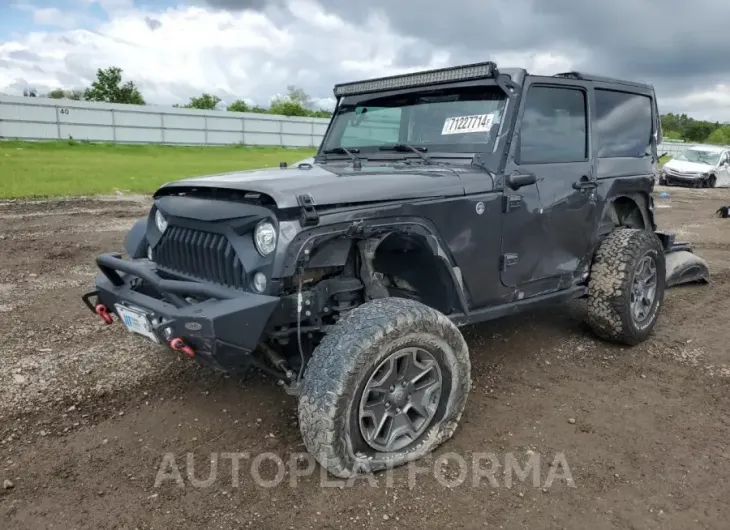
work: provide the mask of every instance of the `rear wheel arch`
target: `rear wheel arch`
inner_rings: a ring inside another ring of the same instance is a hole
[[[614,196],[607,202],[603,210],[599,227],[599,235],[601,239],[617,228],[632,228],[646,230],[654,230],[656,227],[653,214],[649,206],[651,199],[648,195],[640,194],[628,194]]]
[[[620,226],[629,228],[644,229],[647,227],[646,210],[641,203],[645,201],[637,201],[637,197],[623,196],[618,196],[612,201],[610,206],[615,224],[618,228]]]

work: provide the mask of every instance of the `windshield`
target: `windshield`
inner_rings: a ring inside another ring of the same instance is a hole
[[[344,99],[333,119],[330,131],[322,146],[324,151],[345,147],[365,154],[369,151],[374,153],[399,144],[406,144],[432,152],[455,152],[472,153],[484,150],[498,130],[506,102],[506,95],[496,86],[462,86],[385,97],[375,94]]]
[[[678,160],[706,164],[716,166],[719,161],[721,153],[712,151],[706,151],[694,149],[690,149],[683,152],[674,159]]]

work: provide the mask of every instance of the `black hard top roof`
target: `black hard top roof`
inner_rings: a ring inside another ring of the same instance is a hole
[[[648,84],[603,76],[582,72],[572,71],[570,72],[560,73],[553,76],[554,77],[570,78],[582,80],[596,82],[611,84],[618,84],[653,91],[653,86]]]

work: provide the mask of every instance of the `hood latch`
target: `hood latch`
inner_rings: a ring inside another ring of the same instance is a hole
[[[314,200],[310,194],[297,195],[297,201],[301,209],[300,223],[302,227],[307,226],[316,226],[319,222],[319,216],[314,206]]]

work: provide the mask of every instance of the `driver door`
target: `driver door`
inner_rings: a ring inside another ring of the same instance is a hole
[[[519,125],[510,158],[505,169],[501,272],[501,279],[504,286],[516,288],[517,299],[553,292],[571,286],[581,262],[590,251],[596,216],[596,181],[590,146],[591,130],[590,110],[594,92],[591,85],[577,80],[535,77],[526,85],[518,120]],[[516,188],[509,182],[528,183]]]

